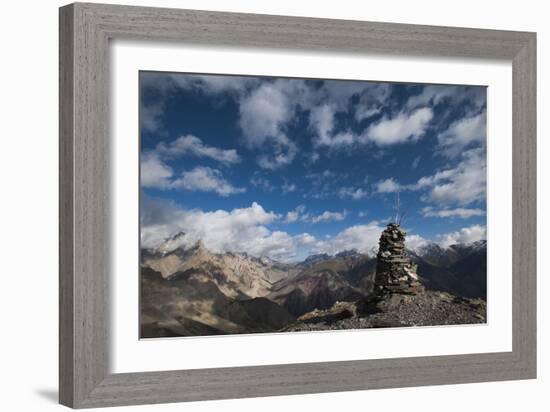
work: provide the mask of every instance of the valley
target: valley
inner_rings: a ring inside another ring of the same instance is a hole
[[[453,245],[445,249],[434,243],[412,251],[407,249],[407,255],[417,267],[418,275],[426,289],[426,293],[416,296],[401,296],[375,303],[374,289],[377,261],[376,256],[349,249],[333,255],[325,254],[312,255],[303,261],[293,264],[277,262],[266,257],[256,257],[243,253],[212,253],[199,242],[191,247],[173,246],[178,239],[171,238],[156,249],[141,249],[140,312],[140,338],[258,333],[286,331],[436,324],[484,322],[485,318],[486,282],[486,242],[482,241],[467,245]],[[379,310],[403,314],[398,317],[374,315]],[[414,315],[421,307],[425,311],[419,321]]]

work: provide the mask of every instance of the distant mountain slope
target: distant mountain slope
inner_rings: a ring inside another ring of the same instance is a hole
[[[225,295],[205,273],[189,272],[185,273],[179,272],[166,280],[161,274],[149,268],[142,268],[140,293],[141,299],[141,337],[188,336],[267,332],[281,329],[296,319],[277,304],[265,298],[257,298],[233,299]]]
[[[143,249],[141,273],[141,337],[180,336],[266,332],[272,332],[287,328],[297,318],[311,312],[328,310],[339,302],[358,302],[370,296],[373,290],[377,259],[350,249],[334,255],[324,254],[313,255],[296,264],[281,263],[264,256],[258,258],[242,253],[212,253],[199,242],[188,248],[179,243],[185,234],[179,234],[155,249]],[[407,253],[418,266],[417,272],[428,290],[446,292],[459,296],[486,299],[486,242],[477,242],[470,245],[454,245],[446,249],[432,243]]]
[[[273,285],[272,291],[267,297],[283,306],[293,315],[297,316],[315,309],[324,309],[330,307],[338,300],[353,300],[367,295],[372,291],[373,279],[372,265],[367,256],[353,251],[349,251],[334,256],[320,255],[313,259],[308,259],[296,266],[303,268],[299,273]]]
[[[273,283],[293,273],[294,269],[286,265],[252,257],[246,254],[238,253],[213,254],[197,242],[193,247],[186,249],[181,247],[165,254],[152,251],[144,252],[142,261],[144,265],[162,274],[163,277],[169,279],[177,273],[200,273],[207,274],[226,296],[233,298],[250,297],[248,298],[262,297],[268,294]]]
[[[442,248],[436,244],[432,243],[414,252],[408,251],[412,261],[418,265],[418,273],[425,281],[426,288],[449,292],[460,296],[486,299],[487,291],[486,275],[487,271],[487,258],[486,241],[479,241],[468,245],[453,245],[447,248]]]

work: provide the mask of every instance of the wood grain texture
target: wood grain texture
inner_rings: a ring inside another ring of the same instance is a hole
[[[533,378],[536,374],[536,164],[536,37],[533,33],[275,16],[76,3],[60,9],[60,403],[76,408],[293,394]],[[109,374],[108,333],[109,201],[109,141],[108,130],[109,84],[109,40],[118,38],[184,42],[190,44],[238,46],[326,51],[340,53],[372,53],[417,55],[430,57],[491,58],[511,61],[513,66],[513,248],[513,351],[500,353],[335,362],[123,374]]]

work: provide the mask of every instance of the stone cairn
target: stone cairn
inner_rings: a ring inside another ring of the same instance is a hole
[[[405,240],[406,232],[400,228],[400,225],[395,223],[389,223],[386,228],[382,233],[379,242],[379,248],[377,256],[377,262],[374,292],[379,295],[383,295],[387,293],[416,294],[424,290],[416,273],[416,265],[413,265],[405,252]]]

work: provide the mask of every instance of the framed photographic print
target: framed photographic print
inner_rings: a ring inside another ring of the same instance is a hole
[[[139,82],[141,103],[140,222],[140,338],[413,326],[427,326],[486,322],[486,98],[486,87],[332,80],[253,77],[155,72],[141,72]]]
[[[76,408],[533,378],[536,374],[535,258],[535,35],[530,33],[75,3],[60,10],[60,402]]]

